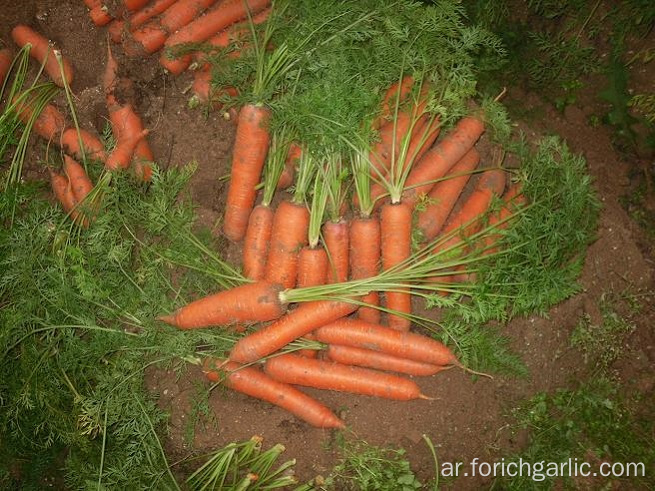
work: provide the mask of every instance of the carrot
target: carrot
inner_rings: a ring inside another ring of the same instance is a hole
[[[69,181],[66,177],[60,175],[49,169],[51,181],[51,186],[56,197],[64,210],[71,218],[74,222],[78,223],[85,228],[88,226],[88,220],[84,218],[76,208],[78,203],[74,195],[72,187]]]
[[[287,410],[299,418],[316,427],[323,428],[344,428],[345,424],[338,418],[325,406],[292,386],[274,380],[259,370],[253,367],[245,367],[233,362],[226,363],[222,360],[206,358],[203,364],[203,371],[209,380],[213,382],[222,382],[229,388],[255,398],[263,400]]]
[[[146,129],[133,136],[123,138],[117,142],[117,145],[108,157],[105,163],[105,167],[110,170],[115,171],[121,169],[127,169],[133,156],[137,144],[148,134],[149,130]]]
[[[290,145],[287,158],[285,162],[285,166],[279,179],[277,185],[277,189],[286,189],[293,183],[297,161],[301,158],[302,152],[302,148],[297,143],[293,142]]]
[[[484,123],[479,119],[473,116],[462,118],[448,135],[434,147],[428,151],[414,167],[407,177],[403,199],[410,207],[414,208],[419,199],[430,191],[434,185],[434,181],[444,176],[473,146],[484,130]]]
[[[273,223],[274,214],[270,206],[258,205],[253,210],[250,216],[243,246],[243,273],[245,277],[254,280],[260,280],[264,278],[269,245]]]
[[[433,202],[427,205],[424,210],[418,213],[418,228],[422,233],[424,238],[429,241],[435,237],[441,230],[461,193],[471,176],[470,171],[474,170],[478,165],[480,157],[476,149],[472,147],[449,172],[453,177],[438,183],[434,186],[427,197]]]
[[[225,234],[230,240],[237,241],[243,239],[249,218],[256,196],[256,187],[259,182],[268,150],[270,139],[268,128],[268,122],[270,118],[270,110],[262,105],[248,104],[240,110],[233,152],[230,183],[227,198],[223,230]]]
[[[300,288],[322,285],[326,283],[328,275],[328,257],[326,251],[322,247],[313,248],[306,246],[299,252],[298,261],[297,287]]]
[[[107,8],[103,5],[101,0],[83,0],[86,5],[90,10],[89,13],[90,17],[96,26],[103,26],[107,24],[112,21],[112,16],[108,12]]]
[[[65,121],[64,117],[56,107],[50,104],[46,104],[43,108],[40,114],[33,120],[32,130],[41,137],[49,141],[52,141],[59,137],[64,130],[65,126]],[[28,124],[33,115],[33,109],[34,99],[28,96],[27,100],[23,100],[17,103],[15,109],[18,117],[24,124]],[[18,97],[14,98],[15,103]]]
[[[68,154],[77,158],[82,159],[82,153],[80,147],[80,141],[81,139],[87,157],[93,160],[106,161],[106,155],[103,143],[93,134],[83,129],[79,129],[79,136],[76,128],[68,128],[63,133],[61,137],[60,144]]]
[[[239,340],[233,348],[229,356],[230,360],[242,363],[250,363],[266,356],[282,348],[294,340],[309,333],[319,327],[354,312],[358,307],[354,304],[336,301],[314,301],[300,304],[295,310],[289,312],[275,322]]]
[[[281,286],[267,282],[250,283],[201,298],[179,309],[172,314],[157,319],[182,329],[192,329],[216,325],[227,325],[241,323],[265,322],[276,319],[284,314],[285,308],[280,302],[279,294],[282,290]]]
[[[391,269],[409,257],[411,253],[411,243],[412,209],[403,202],[394,204],[387,204],[382,207],[381,214],[381,257],[383,270]],[[411,314],[411,299],[409,291],[386,291],[386,307],[407,314]],[[389,326],[395,329],[407,331],[410,327],[411,320],[391,313],[388,317]]]
[[[298,254],[301,248],[308,243],[309,212],[305,206],[286,201],[281,201],[275,213],[265,277],[269,281],[280,283],[286,288],[291,288],[297,283]]]
[[[64,171],[72,188],[72,192],[76,202],[82,202],[94,187],[92,182],[85,171],[84,167],[67,155],[64,155]]]
[[[126,9],[130,11],[135,11],[140,9],[146,5],[150,0],[123,0],[123,3]]]
[[[0,88],[3,85],[11,67],[13,60],[13,56],[11,50],[7,48],[0,50]]]
[[[135,30],[124,41],[123,46],[126,53],[130,56],[138,56],[144,53],[151,54],[162,48],[167,38],[194,19],[210,6],[214,4],[218,0],[178,0],[162,13],[158,18],[154,19]]]
[[[224,0],[216,7],[170,36],[165,43],[165,47],[170,49],[185,43],[202,42],[239,20],[247,17],[249,11],[255,14],[262,10],[270,5],[270,0]],[[164,68],[176,75],[187,69],[192,60],[192,55],[188,54],[175,58],[170,58],[170,52],[165,51],[160,58],[160,62]]]
[[[111,40],[116,43],[120,43],[123,39],[123,35],[132,31],[154,17],[162,13],[178,0],[154,0],[151,4],[133,12],[131,16],[127,20],[123,21],[117,19],[110,25],[108,30]]]
[[[377,276],[379,270],[380,254],[380,225],[378,219],[373,217],[362,217],[352,219],[350,226],[350,274],[353,281]],[[359,318],[370,322],[380,322],[380,312],[377,308],[360,307],[358,311]],[[375,306],[379,305],[379,296],[377,292],[372,292],[362,298],[362,302]]]
[[[315,333],[317,340],[324,343],[348,346],[380,352],[402,358],[440,366],[452,365],[460,366],[459,362],[453,353],[442,343],[431,338],[410,332],[404,332],[376,324],[369,323],[356,319],[340,319],[316,329]]]
[[[109,108],[109,114],[112,131],[117,142],[130,138],[132,136],[141,134],[144,129],[141,119],[130,104],[122,106],[113,106]],[[144,181],[149,181],[151,176],[152,172],[149,162],[154,161],[154,156],[145,137],[139,140],[136,145],[133,152],[133,162],[135,173]]]
[[[339,283],[346,282],[348,278],[349,262],[349,230],[348,223],[342,219],[336,222],[329,221],[324,224],[323,229],[323,237],[329,260],[330,265],[329,267],[327,283]]]
[[[264,365],[264,372],[276,380],[286,383],[336,391],[360,394],[395,400],[404,401],[427,397],[421,394],[419,387],[413,381],[394,375],[384,373],[373,370],[327,361],[306,358],[290,354],[285,354],[269,358]]]
[[[507,219],[516,212],[516,210],[526,203],[526,198],[521,192],[521,184],[515,184],[509,188],[507,192],[503,196],[504,203],[502,207],[498,212],[491,215],[489,219],[489,226],[498,228],[500,230],[506,229],[508,225]],[[484,252],[485,255],[493,254],[499,250],[495,244],[502,238],[502,234],[493,234],[485,238],[485,244],[487,248]]]
[[[219,101],[220,95],[226,95],[232,97],[236,97],[239,93],[237,89],[233,87],[228,87],[222,88],[218,91],[214,91],[211,86],[211,74],[209,69],[203,69],[194,71],[194,81],[192,85],[192,89],[194,96],[190,102],[190,106],[194,106],[198,103],[209,103],[212,109],[219,109],[224,105]],[[235,108],[230,108],[230,115],[234,120],[238,119],[238,114]]]
[[[406,99],[414,84],[414,79],[411,75],[407,75],[399,82],[393,83],[387,90],[383,98],[379,115],[374,119],[371,125],[372,129],[378,129],[384,125],[391,116],[397,100],[401,103]]]
[[[30,55],[40,63],[44,65],[44,69],[54,83],[61,87],[64,87],[64,80],[69,86],[73,78],[73,70],[70,61],[52,48],[47,39],[27,26],[20,23],[12,29],[11,34],[13,40],[21,48],[27,44],[31,44]],[[63,75],[57,60],[57,56],[61,57],[63,71]]]
[[[346,365],[353,365],[387,371],[402,373],[414,376],[426,376],[433,375],[447,368],[446,367],[397,357],[392,355],[377,351],[349,346],[329,344],[326,353],[330,360]]]

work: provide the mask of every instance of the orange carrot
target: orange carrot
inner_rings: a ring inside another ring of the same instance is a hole
[[[349,230],[348,223],[342,219],[337,222],[329,221],[324,224],[323,229],[323,237],[329,260],[329,271],[327,283],[339,283],[346,282],[348,278],[349,262]]]
[[[257,282],[243,285],[199,299],[179,309],[171,315],[162,316],[157,319],[182,329],[191,329],[205,327],[213,325],[226,325],[244,323],[266,322],[278,318],[284,314],[285,308],[280,302],[279,297],[282,288],[278,285],[267,282]]]
[[[263,400],[287,410],[299,418],[316,427],[323,428],[344,428],[345,424],[326,407],[314,399],[291,386],[274,380],[259,370],[253,367],[245,367],[233,362],[226,363],[219,359],[212,359],[206,358],[203,364],[203,370],[208,379],[213,382],[222,382],[229,388],[255,398]]]
[[[403,202],[394,204],[387,204],[382,207],[381,214],[381,257],[383,270],[387,270],[399,264],[409,257],[411,253],[411,243],[412,209]],[[387,308],[395,310],[402,313],[411,314],[411,297],[409,291],[388,291],[385,295]],[[390,314],[388,318],[389,326],[395,329],[408,331],[412,322],[408,319],[397,315]]]
[[[416,376],[426,376],[433,375],[447,368],[446,367],[397,357],[389,354],[377,351],[349,346],[329,344],[326,353],[330,360],[346,365],[355,365],[380,370],[396,372]]]
[[[67,178],[54,172],[53,170],[49,169],[52,189],[56,197],[66,212],[71,214],[72,217],[75,212],[74,209],[77,203],[71,186]]]
[[[123,46],[126,53],[130,56],[138,56],[145,53],[151,54],[162,48],[167,38],[197,17],[205,10],[218,1],[216,0],[178,0],[162,13],[158,18],[154,19],[135,30],[125,40]]]
[[[305,206],[286,201],[281,201],[275,213],[265,277],[269,281],[280,283],[286,288],[291,288],[297,283],[298,254],[301,248],[308,243],[309,212]]]
[[[64,130],[65,126],[65,121],[64,117],[56,107],[50,104],[46,104],[43,108],[40,114],[33,122],[32,130],[41,137],[49,141],[58,141],[59,137]],[[32,104],[34,104],[34,98],[27,97],[29,99],[18,102],[15,109],[18,117],[24,124],[28,124],[32,116],[33,112]],[[18,99],[15,97],[14,102]]]
[[[306,246],[299,252],[298,261],[297,288],[302,288],[321,285],[326,283],[328,275],[328,257],[326,251],[322,247],[313,248]]]
[[[101,0],[84,0],[84,2],[89,9],[90,9],[89,14],[91,18],[95,25],[99,26],[103,26],[107,24],[112,21],[112,16],[108,12],[107,8],[103,6]]]
[[[228,87],[222,88],[215,92],[211,86],[211,74],[209,69],[202,69],[194,71],[194,81],[192,85],[192,89],[194,96],[190,104],[194,105],[198,102],[203,103],[209,103],[212,109],[220,109],[223,105],[219,100],[222,95],[226,95],[232,97],[236,97],[239,93],[237,89],[233,87]],[[238,118],[238,114],[235,108],[230,108],[230,117],[236,121]]]
[[[93,134],[83,129],[79,129],[79,136],[76,128],[68,128],[62,133],[60,144],[68,154],[80,159],[82,159],[82,153],[80,147],[80,139],[82,142],[87,158],[104,162],[106,157],[104,146],[100,140]]]
[[[6,48],[0,50],[0,87],[2,87],[9,72],[9,70],[13,61],[13,56],[11,50]]]
[[[270,110],[262,105],[248,104],[240,110],[233,152],[230,183],[227,198],[223,231],[230,240],[235,241],[243,239],[247,227],[248,219],[254,205],[256,194],[256,187],[259,182],[269,146],[270,138],[268,127],[268,123],[270,116]]]
[[[380,252],[380,225],[378,219],[373,217],[353,218],[350,225],[350,271],[351,279],[356,280],[368,278],[376,276],[379,272]],[[358,311],[359,318],[370,322],[380,322],[380,312],[377,308],[360,307]],[[379,296],[377,292],[372,292],[362,298],[362,302],[375,306],[379,305]]]
[[[399,84],[398,82],[393,83],[388,89],[385,94],[382,101],[380,113],[373,121],[371,127],[374,129],[378,129],[384,125],[391,116],[393,112],[392,108],[395,108],[397,99],[401,103],[407,98],[414,84],[414,78],[409,75],[405,75]]]
[[[239,340],[230,353],[230,360],[242,363],[250,363],[266,356],[284,347],[289,343],[321,326],[354,312],[357,308],[356,304],[334,301],[317,301],[302,304],[273,323]]]
[[[426,153],[420,161],[414,166],[405,183],[405,191],[402,199],[413,209],[420,198],[425,195],[433,188],[436,179],[443,177],[473,146],[484,130],[484,123],[476,117],[465,117],[459,121],[454,129],[441,141]]]
[[[150,0],[123,0],[123,2],[122,2],[127,10],[131,11],[135,11],[140,9],[146,5],[149,1]]]
[[[398,331],[394,329],[375,324],[371,324],[357,319],[340,319],[316,329],[315,333],[318,340],[324,343],[349,346],[386,353],[397,357],[440,366],[452,365],[460,366],[459,362],[453,353],[445,345],[431,338],[414,333]]]
[[[287,189],[293,182],[296,164],[301,157],[302,153],[302,149],[296,142],[292,142],[289,147],[288,155],[285,162],[285,166],[279,179],[277,185],[277,189]]]
[[[418,228],[422,233],[424,238],[429,241],[435,237],[441,230],[461,193],[472,175],[469,173],[477,167],[480,157],[476,149],[472,147],[449,172],[449,174],[457,177],[452,177],[438,183],[433,187],[428,196],[432,203],[428,203],[424,210],[418,213]]]
[[[124,138],[117,142],[116,146],[107,159],[105,163],[105,167],[110,170],[115,171],[121,169],[127,169],[133,156],[135,148],[139,142],[148,134],[149,130],[146,129],[135,135]]]
[[[254,280],[260,280],[264,278],[271,234],[273,223],[274,214],[270,206],[258,205],[253,210],[250,216],[243,246],[243,273],[245,277]]]
[[[135,30],[138,27],[142,25],[152,18],[162,13],[178,0],[154,0],[151,4],[134,12],[128,19],[124,21],[116,19],[109,27],[108,31],[113,42],[120,43],[123,39],[123,35]]]
[[[270,5],[270,0],[224,0],[216,7],[170,36],[165,43],[165,47],[169,49],[185,43],[202,42],[239,20],[247,17],[249,11],[255,14],[262,10]],[[160,58],[160,62],[164,68],[176,75],[187,69],[192,60],[192,55],[188,54],[172,59],[169,52],[165,51]]]
[[[77,203],[82,202],[94,187],[92,182],[85,171],[84,167],[67,155],[64,155],[64,171],[70,183],[73,195]]]
[[[109,108],[109,115],[113,133],[117,142],[121,142],[123,140],[142,133],[144,129],[141,119],[130,104],[122,106],[114,105]],[[154,161],[154,157],[146,138],[141,138],[137,143],[133,153],[133,163],[135,172],[143,181],[149,181],[151,176],[152,172],[149,162]]]
[[[73,70],[70,61],[59,54],[62,63],[63,71],[63,78],[55,51],[50,45],[48,40],[40,34],[36,32],[26,25],[19,24],[12,29],[11,34],[12,38],[19,47],[31,44],[30,55],[40,63],[44,65],[44,70],[57,86],[64,87],[64,80],[69,86],[72,81],[73,77]]]
[[[276,380],[291,384],[344,392],[360,394],[402,401],[424,398],[415,382],[398,376],[358,367],[327,361],[311,359],[290,354],[285,354],[269,358],[264,365],[264,372]]]

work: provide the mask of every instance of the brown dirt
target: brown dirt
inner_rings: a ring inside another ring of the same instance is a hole
[[[502,377],[475,380],[461,371],[452,370],[419,382],[423,391],[437,399],[404,403],[307,390],[340,413],[355,436],[375,445],[403,446],[420,478],[432,477],[433,463],[420,435],[427,434],[436,445],[440,461],[468,461],[475,457],[488,461],[501,457],[525,444],[525,435],[512,433],[508,412],[517,402],[537,392],[573,385],[588,369],[579,353],[569,348],[568,336],[583,314],[599,319],[598,301],[605,292],[642,291],[653,287],[653,257],[643,252],[639,245],[647,243],[641,230],[632,222],[618,201],[630,188],[629,172],[635,165],[613,149],[611,131],[605,127],[593,128],[586,123],[590,115],[602,112],[591,85],[577,103],[560,114],[532,94],[513,91],[508,96],[542,117],[520,122],[530,138],[554,132],[564,136],[573,150],[584,153],[603,204],[597,241],[590,248],[581,281],[584,291],[551,310],[548,318],[532,317],[517,319],[504,329],[532,374],[526,379]],[[194,366],[181,376],[157,369],[147,372],[147,389],[158,397],[159,406],[170,413],[170,431],[165,445],[171,461],[197,451],[207,451],[259,433],[270,444],[281,442],[287,447],[286,457],[298,459],[296,469],[301,480],[328,473],[338,456],[334,432],[311,428],[278,408],[228,391],[215,390],[209,398],[214,420],[201,418],[192,443],[185,441],[200,373]],[[118,49],[114,50],[126,76],[135,82],[127,93],[151,131],[149,140],[160,165],[165,168],[197,161],[198,169],[190,189],[202,223],[219,234],[225,183],[233,137],[233,125],[214,112],[205,118],[200,110],[187,110],[184,89],[191,83],[188,73],[176,78],[164,75],[155,56],[144,60],[127,60]],[[75,65],[74,89],[81,126],[101,133],[107,117],[100,84],[105,58],[105,30],[92,26],[82,1],[34,0],[6,3],[0,16],[0,38],[10,43],[9,29],[18,22],[29,24],[56,42]],[[636,320],[637,328],[627,341],[626,354],[614,367],[627,386],[652,394],[654,381],[650,368],[655,360],[655,336],[649,326],[655,316],[651,305]],[[457,489],[475,489],[488,482],[471,478],[457,481]],[[221,254],[238,259],[239,249],[231,245]],[[43,171],[33,166],[29,171],[32,177],[45,178]],[[639,80],[652,81],[652,65],[649,76],[639,73]]]

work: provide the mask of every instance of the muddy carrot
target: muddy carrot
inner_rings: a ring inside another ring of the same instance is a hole
[[[277,189],[286,189],[293,183],[296,165],[302,154],[302,149],[297,143],[291,143],[283,172],[278,180]]]
[[[137,134],[129,137],[123,138],[117,142],[116,146],[113,151],[109,154],[105,163],[105,167],[110,170],[115,171],[121,169],[127,169],[134,154],[135,146],[148,134],[149,130],[146,129]]]
[[[339,283],[346,282],[348,278],[349,262],[349,229],[348,224],[345,220],[341,219],[336,222],[330,221],[326,222],[323,227],[323,237],[329,260],[329,266],[327,283]]]
[[[67,155],[64,155],[64,171],[70,183],[71,189],[76,202],[82,202],[94,187],[92,182],[86,172],[84,167]]]
[[[11,65],[13,61],[13,55],[10,49],[6,48],[0,50],[0,87],[2,87],[9,72]]]
[[[13,40],[21,48],[27,44],[31,44],[30,55],[40,63],[44,65],[44,69],[54,83],[61,87],[64,87],[64,80],[69,86],[73,79],[73,69],[70,61],[66,58],[55,52],[47,39],[27,26],[20,24],[12,28],[11,35]],[[63,72],[63,77],[57,58],[57,56],[61,57]]]
[[[65,127],[65,119],[61,112],[53,105],[47,103],[43,108],[40,114],[33,120],[32,130],[41,137],[49,141],[53,140],[57,142]],[[23,100],[16,103],[15,109],[19,119],[25,124],[28,124],[33,115],[33,105],[36,101],[28,96],[27,100]],[[17,98],[13,100],[16,102]]]
[[[245,277],[254,280],[260,280],[264,278],[266,270],[266,263],[273,224],[274,214],[270,206],[258,205],[253,210],[250,216],[243,246],[243,273]]]
[[[108,12],[107,8],[103,5],[101,0],[83,0],[86,5],[90,10],[89,15],[95,25],[99,26],[103,26],[107,24],[113,20],[112,16]]]
[[[104,162],[106,157],[104,146],[100,140],[93,134],[83,129],[79,129],[79,136],[76,128],[68,128],[62,133],[60,144],[68,154],[78,159],[82,159],[82,152],[80,148],[80,139],[82,142],[86,157],[92,160],[98,160]]]

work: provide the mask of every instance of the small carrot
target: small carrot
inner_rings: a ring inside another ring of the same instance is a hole
[[[26,25],[20,24],[12,28],[11,35],[13,40],[21,48],[28,44],[31,44],[30,55],[40,63],[44,65],[44,69],[54,83],[63,88],[65,81],[69,86],[73,79],[73,69],[69,60],[58,53],[51,47],[48,40],[40,34],[36,32]],[[63,69],[63,77],[57,58],[60,57]]]
[[[266,263],[273,224],[274,214],[270,206],[258,205],[253,210],[250,216],[243,246],[243,273],[245,277],[256,281],[264,278],[266,270]]]
[[[353,281],[377,276],[380,265],[380,245],[381,237],[379,220],[375,217],[362,217],[352,219],[350,226],[350,274]],[[360,319],[377,323],[380,319],[380,312],[377,308],[365,307],[359,307],[357,314]],[[379,293],[372,292],[362,298],[362,302],[375,306],[379,305]]]
[[[433,375],[447,368],[443,366],[430,364],[397,357],[389,354],[377,351],[349,346],[330,344],[327,348],[326,353],[328,358],[333,361],[346,365],[355,365],[379,370],[390,371],[415,376],[428,376]]]
[[[105,163],[105,167],[110,170],[115,171],[121,169],[127,169],[134,154],[135,149],[138,143],[148,134],[149,130],[146,129],[135,135],[121,139],[117,144],[113,151],[109,154]]]
[[[323,428],[344,428],[345,424],[338,418],[325,406],[292,386],[274,380],[259,370],[253,367],[245,367],[233,362],[226,363],[222,360],[206,358],[203,364],[203,371],[209,380],[213,382],[221,382],[232,389],[255,398],[263,400],[287,410],[299,418],[316,427]]]
[[[373,370],[327,361],[312,359],[289,354],[285,354],[269,358],[264,365],[264,372],[276,380],[291,384],[351,393],[361,394],[389,399],[403,401],[427,397],[421,394],[419,387],[415,382],[401,377]]]
[[[317,340],[324,343],[351,346],[386,353],[397,357],[440,366],[453,365],[457,366],[461,365],[453,353],[445,345],[431,338],[414,333],[400,331],[376,324],[372,324],[356,319],[340,319],[316,329],[315,333]]]
[[[67,155],[64,155],[64,171],[70,183],[75,200],[79,203],[82,202],[94,187],[92,182],[83,167],[77,162]]]
[[[329,221],[324,224],[323,229],[323,237],[329,260],[328,283],[339,283],[346,282],[348,278],[349,262],[349,230],[348,223],[342,219],[336,222]]]
[[[32,130],[41,137],[49,141],[57,141],[64,130],[65,126],[65,119],[61,112],[53,105],[47,103],[43,108],[40,114],[33,120]],[[29,98],[16,103],[15,109],[18,117],[24,124],[28,124],[33,115],[33,110],[34,98]],[[16,102],[17,98],[13,100]]]
[[[79,136],[76,128],[67,128],[62,134],[60,143],[62,148],[70,155],[82,160],[82,153],[80,147],[80,139],[84,147],[85,155],[92,160],[98,160],[104,162],[107,158],[103,144],[95,135],[83,129],[79,129]]]
[[[231,241],[240,241],[244,237],[249,217],[256,198],[256,187],[260,179],[268,150],[270,141],[268,122],[270,118],[270,110],[263,105],[247,104],[240,110],[233,150],[230,185],[228,191],[223,228],[225,234]]]
[[[0,88],[4,84],[12,64],[13,60],[13,56],[11,50],[6,48],[0,50]]]
[[[182,329],[192,329],[205,327],[213,325],[225,325],[245,323],[265,322],[276,319],[284,314],[285,306],[280,303],[279,294],[282,290],[281,286],[268,282],[250,283],[204,297],[182,307],[172,314],[157,319]]]
[[[108,12],[107,8],[103,5],[101,0],[83,0],[87,7],[90,9],[89,14],[90,17],[96,26],[103,26],[107,24],[113,20],[112,16]]]
[[[356,304],[334,301],[317,301],[300,304],[295,310],[289,312],[275,322],[239,340],[233,348],[230,354],[230,360],[242,363],[250,363],[262,358],[282,348],[292,341],[311,332],[321,326],[354,312],[357,308]]]

